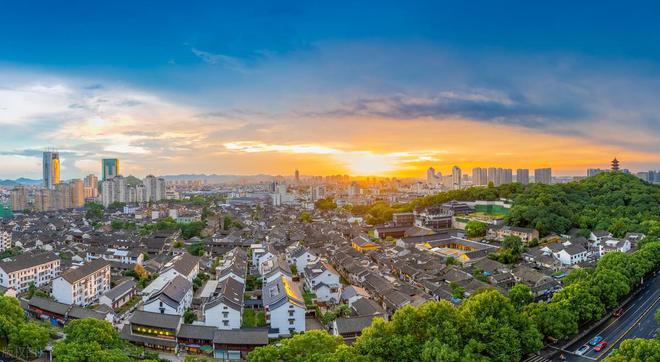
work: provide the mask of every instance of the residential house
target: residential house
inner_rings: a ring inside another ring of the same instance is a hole
[[[164,314],[183,315],[186,309],[191,306],[193,292],[192,283],[181,275],[177,275],[161,289],[152,294],[144,301],[143,310],[148,312]]]
[[[132,279],[128,279],[108,291],[102,295],[99,299],[99,304],[105,305],[115,310],[121,307],[137,295],[136,282]]]
[[[49,283],[60,274],[60,258],[52,252],[44,252],[38,253],[32,252],[28,252],[17,256],[6,258],[0,261],[0,286],[8,289],[12,289],[19,293],[26,292],[32,283],[38,288]]]
[[[327,303],[339,303],[341,291],[340,275],[336,272],[332,266],[325,262],[322,261],[318,261],[314,264],[310,264],[305,267],[304,270],[305,285],[306,289],[314,293],[317,301]]]
[[[270,334],[274,336],[287,336],[294,332],[305,332],[305,314],[306,310],[304,301],[299,288],[290,278],[283,276],[264,285],[262,292],[263,303],[266,313],[266,320],[269,324],[271,328]]]
[[[53,280],[52,289],[52,295],[57,301],[68,304],[74,304],[84,306],[92,304],[98,301],[101,295],[110,290],[111,281],[110,262],[100,259],[86,263],[79,267],[72,268],[64,272],[57,278]]]
[[[243,301],[245,289],[244,284],[232,278],[227,278],[218,284],[218,294],[203,306],[204,324],[208,326],[214,326],[220,329],[235,329],[241,327],[243,308]]]

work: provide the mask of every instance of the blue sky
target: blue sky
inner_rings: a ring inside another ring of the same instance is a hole
[[[456,163],[465,167],[495,165],[515,167],[553,166],[559,174],[581,174],[586,167],[603,167],[615,154],[634,169],[660,168],[660,122],[656,97],[660,87],[660,11],[655,3],[490,1],[476,2],[257,2],[241,4],[219,1],[164,2],[27,1],[0,3],[0,124],[5,130],[0,136],[0,177],[39,176],[38,152],[45,147],[57,147],[64,153],[64,178],[98,171],[101,157],[120,157],[130,173],[289,173],[294,164],[311,173],[380,173],[414,175],[430,165],[446,170]]]

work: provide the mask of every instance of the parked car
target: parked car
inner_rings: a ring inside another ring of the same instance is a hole
[[[591,346],[595,346],[604,339],[603,338],[602,336],[594,336],[589,342],[589,343]]]
[[[615,317],[620,317],[623,313],[623,309],[622,307],[617,309],[611,314]]]
[[[580,355],[584,355],[590,348],[590,346],[586,344],[584,345],[583,345],[578,349],[576,350],[575,354]]]
[[[600,351],[607,346],[607,342],[606,341],[602,341],[598,343],[594,348],[595,351]]]

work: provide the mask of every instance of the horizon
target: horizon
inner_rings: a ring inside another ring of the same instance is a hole
[[[468,174],[473,167],[552,168],[554,176],[584,176],[588,168],[607,168],[615,156],[632,173],[660,169],[660,105],[655,98],[660,88],[660,31],[653,16],[657,6],[591,6],[547,4],[515,4],[517,11],[507,9],[514,4],[418,2],[414,4],[383,3],[299,4],[291,2],[251,5],[224,4],[207,1],[185,5],[165,1],[158,7],[121,1],[108,4],[4,4],[0,13],[0,147],[0,179],[42,178],[41,152],[49,147],[60,151],[62,179],[81,178],[90,173],[100,175],[102,158],[119,158],[126,176],[197,174],[290,176],[298,168],[304,176],[346,174],[356,177],[424,178],[428,166],[447,175],[455,164]]]

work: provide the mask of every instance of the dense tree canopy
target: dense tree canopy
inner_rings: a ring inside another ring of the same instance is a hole
[[[351,213],[364,216],[366,222],[373,225],[390,221],[394,212],[405,212],[454,200],[464,201],[509,199],[514,202],[506,221],[510,225],[536,228],[542,236],[552,233],[565,233],[574,227],[585,230],[608,230],[620,238],[627,232],[642,232],[651,237],[660,237],[660,186],[647,183],[632,175],[619,172],[607,172],[578,181],[551,185],[533,183],[528,185],[514,183],[506,184],[496,187],[476,187],[460,190],[453,190],[419,198],[408,203],[391,205],[381,202],[368,206],[354,206]]]
[[[465,228],[465,232],[468,237],[482,237],[486,235],[488,228],[488,224],[482,222],[476,221],[471,221],[473,220],[466,222]]]
[[[48,343],[49,335],[49,328],[41,323],[28,320],[20,306],[18,299],[5,296],[0,296],[0,339],[6,343],[11,353],[24,358],[31,359],[38,356]]]

